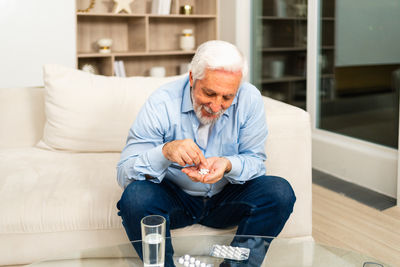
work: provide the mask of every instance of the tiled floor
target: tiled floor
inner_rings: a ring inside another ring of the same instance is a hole
[[[340,179],[330,175],[324,173],[317,170],[313,169],[313,183],[321,186],[344,195],[355,200],[360,202],[368,206],[375,208],[379,210],[384,210],[388,208],[392,207],[396,205],[396,199],[387,196],[376,192],[371,190],[349,182]]]

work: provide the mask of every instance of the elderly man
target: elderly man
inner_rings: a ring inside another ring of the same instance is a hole
[[[247,70],[246,60],[234,45],[221,41],[210,41],[199,46],[191,62],[189,76],[163,86],[150,96],[130,130],[126,146],[122,152],[118,168],[118,182],[124,189],[123,195],[117,205],[126,233],[131,241],[141,239],[140,221],[145,216],[152,214],[163,215],[167,220],[167,236],[170,236],[170,230],[198,223],[209,227],[222,228],[238,225],[237,235],[275,236],[279,234],[292,211],[295,200],[294,192],[286,179],[274,176],[267,176],[264,162],[266,158],[264,148],[267,135],[267,129],[262,98],[258,89],[243,80]],[[246,266],[260,266],[264,258],[268,245],[237,237],[233,240],[232,245],[251,248],[250,259]],[[165,266],[175,266],[172,260],[173,250],[171,242],[167,240]],[[223,266],[236,266],[240,264],[232,262]],[[141,247],[135,247],[141,257]]]

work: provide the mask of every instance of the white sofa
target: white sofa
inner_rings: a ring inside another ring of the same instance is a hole
[[[137,77],[124,79],[96,76],[58,66],[46,66],[45,71],[45,88],[0,88],[0,265],[23,264],[80,249],[112,245],[128,241],[117,213],[116,204],[122,192],[116,181],[116,165],[119,159],[119,151],[108,147],[110,143],[117,142],[117,148],[122,148],[130,125],[147,96],[159,85],[174,78],[157,79]],[[311,238],[312,223],[311,216],[311,144],[309,115],[301,109],[264,97],[269,133],[266,148],[268,158],[266,162],[267,173],[285,177],[292,185],[297,197],[294,210],[280,236],[285,237]],[[100,131],[89,122],[96,120],[100,123],[105,120],[112,124],[115,118],[109,113],[122,112],[117,109],[125,104],[110,106],[103,103],[110,103],[117,93],[105,95],[108,91],[116,92],[121,89],[117,103],[123,99],[133,100],[126,105],[135,110],[128,115],[129,120],[120,125],[109,125],[101,137],[94,133]],[[209,234],[233,232],[234,228],[223,231],[196,225],[173,231],[172,235],[197,234]],[[78,131],[68,133],[74,123],[80,122],[80,127],[87,131],[88,136]],[[85,101],[92,102],[84,104],[89,111],[75,110],[64,110],[76,108]],[[86,90],[94,96],[101,97],[103,102],[81,93]],[[77,116],[64,125],[58,125],[68,121],[68,116]],[[112,137],[116,128],[119,132],[117,138]],[[76,138],[75,143],[69,143],[68,138],[72,139]],[[51,110],[62,107],[62,112]],[[98,90],[96,94],[89,90]],[[103,108],[104,114],[98,114]],[[93,142],[97,138],[100,143]],[[66,116],[63,112],[70,112]],[[91,129],[85,129],[86,125]]]

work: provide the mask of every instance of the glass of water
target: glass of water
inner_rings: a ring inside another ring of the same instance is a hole
[[[142,247],[143,251],[143,262],[145,267],[164,267],[165,251],[165,233],[166,221],[163,216],[155,215],[151,215],[144,217],[141,221]]]

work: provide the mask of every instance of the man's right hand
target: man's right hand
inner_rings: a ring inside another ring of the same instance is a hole
[[[201,164],[203,165],[207,165],[207,162],[201,150],[192,139],[186,139],[182,140],[177,140],[166,143],[162,148],[162,152],[167,159],[173,162],[175,162],[182,166],[189,165],[195,165],[197,166]]]

